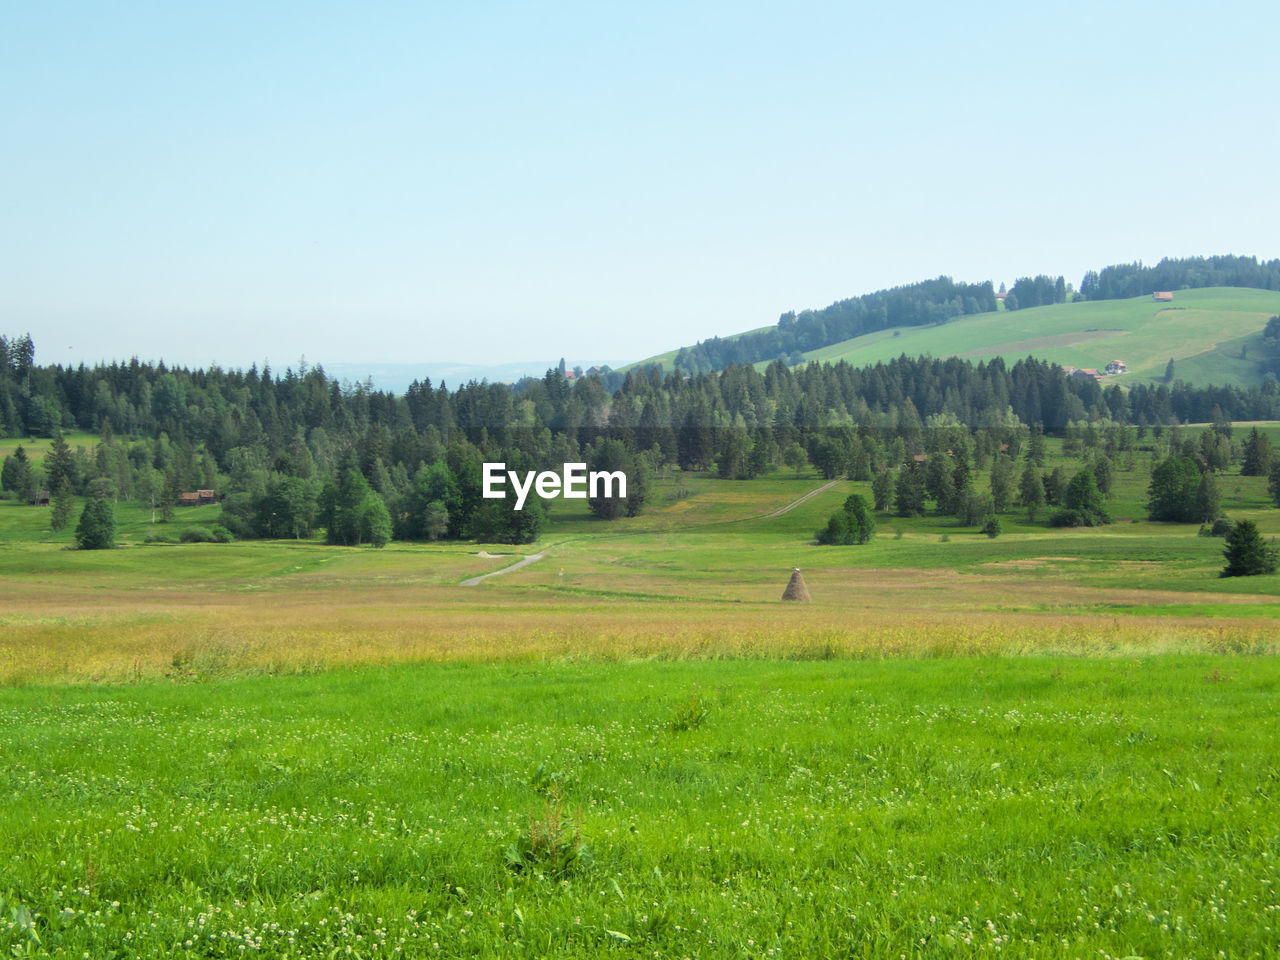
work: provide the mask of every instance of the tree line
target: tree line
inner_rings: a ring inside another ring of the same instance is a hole
[[[40,487],[53,495],[138,500],[166,519],[184,491],[216,490],[222,502],[222,524],[237,537],[309,537],[322,528],[334,543],[385,543],[389,539],[475,538],[487,541],[528,542],[538,536],[546,505],[536,501],[516,512],[510,500],[484,500],[480,494],[481,463],[500,460],[516,471],[556,469],[565,462],[587,462],[591,470],[623,470],[629,477],[628,497],[590,501],[591,511],[605,520],[642,512],[653,475],[665,469],[710,470],[725,478],[750,478],[782,465],[814,465],[825,475],[871,479],[876,470],[905,463],[941,424],[962,426],[983,458],[1031,430],[1067,436],[1078,423],[1109,422],[1146,430],[1188,419],[1280,419],[1280,392],[1273,381],[1250,391],[1170,385],[1124,391],[1088,380],[1069,380],[1057,366],[1030,358],[1012,364],[908,357],[857,369],[846,363],[793,368],[776,361],[761,372],[745,365],[697,375],[632,369],[611,390],[599,375],[569,381],[558,369],[513,385],[470,382],[455,389],[416,380],[403,395],[338,381],[306,363],[285,371],[193,369],[140,362],[71,367],[37,365],[29,336],[5,340],[0,373],[0,432],[10,436],[55,436],[78,429],[100,436],[94,448],[71,450],[63,438],[40,466],[20,451],[5,460],[0,485],[11,495],[30,497]]]

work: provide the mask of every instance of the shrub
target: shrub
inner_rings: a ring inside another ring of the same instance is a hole
[[[708,708],[699,694],[695,693],[676,708],[668,725],[669,729],[673,732],[680,732],[699,728],[706,721],[708,714]]]
[[[515,872],[530,872],[557,878],[590,865],[591,853],[582,838],[580,811],[577,815],[565,813],[558,787],[551,786],[541,812],[530,811],[527,831],[505,849],[505,857],[508,867]]]
[[[1077,510],[1061,509],[1052,514],[1049,519],[1050,526],[1057,527],[1068,527],[1091,526],[1086,515]]]
[[[1234,522],[1225,517],[1221,517],[1215,520],[1210,530],[1209,535],[1215,537],[1226,537],[1234,530],[1235,526]]]
[[[989,537],[994,539],[1000,535],[1002,531],[999,519],[994,515],[989,517],[984,525],[982,526],[981,531]]]
[[[874,535],[875,527],[875,520],[863,497],[854,493],[846,499],[842,509],[830,518],[826,527],[815,534],[816,541],[821,544],[840,545],[864,544],[870,541]]]

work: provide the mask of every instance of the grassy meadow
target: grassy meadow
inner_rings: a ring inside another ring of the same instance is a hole
[[[1275,950],[1280,819],[1276,815],[1275,700],[1280,672],[1273,658],[1147,656],[784,662],[775,660],[405,666],[185,684],[12,689],[0,699],[4,749],[0,835],[6,837],[0,941],[21,956],[386,956],[933,957],[965,955],[1149,957],[1268,956]]]
[[[1176,376],[1189,382],[1249,386],[1261,382],[1267,353],[1261,333],[1269,317],[1280,314],[1280,292],[1240,288],[1208,288],[1175,292],[1172,304],[1155,302],[1148,296],[1124,300],[1078,302],[961,317],[938,327],[909,327],[880,331],[806,353],[804,359],[828,362],[844,360],[857,367],[890,360],[902,355],[956,356],[976,360],[1002,356],[1009,364],[1030,355],[1064,365],[1102,370],[1111,359],[1125,360],[1129,373],[1115,379],[1123,383],[1162,381],[1168,360],[1174,357]]]
[[[660,478],[650,511],[609,525],[559,501],[538,545],[396,544],[377,550],[288,541],[165,545],[147,537],[217,522],[218,507],[183,508],[164,526],[138,505],[118,504],[119,550],[74,551],[71,531],[49,532],[47,510],[0,501],[0,950],[15,956],[161,957],[470,956],[847,957],[1266,957],[1276,955],[1280,843],[1279,576],[1219,580],[1223,540],[1145,518],[1147,461],[1119,466],[1108,527],[1060,531],[1010,511],[996,540],[942,517],[880,518],[877,538],[864,547],[817,547],[812,534],[860,483],[842,481],[786,510],[825,482],[810,472],[734,482],[676,474]],[[1221,476],[1223,509],[1280,535],[1263,477]],[[802,567],[812,603],[779,601],[792,568]],[[542,560],[471,588],[460,584],[537,552]],[[1051,441],[1049,466],[1079,467]]]

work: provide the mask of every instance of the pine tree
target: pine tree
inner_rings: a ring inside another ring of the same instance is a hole
[[[997,454],[992,462],[990,480],[990,488],[995,512],[999,513],[1007,510],[1012,498],[1015,467],[1012,460],[1004,454]]]
[[[64,437],[59,431],[53,439],[50,451],[45,457],[44,464],[48,489],[56,491],[61,487],[64,480],[71,486],[75,487],[76,479],[75,462],[71,451]]]
[[[1219,493],[1216,482],[1211,472],[1207,471],[1202,475],[1196,494],[1195,515],[1194,520],[1203,523],[1211,523],[1221,514]]]
[[[882,512],[888,510],[892,506],[895,480],[893,471],[882,469],[876,473],[872,481],[872,491],[875,509]]]
[[[896,515],[903,517],[919,516],[923,512],[926,495],[924,472],[920,463],[911,458],[905,462],[897,477],[895,496]]]
[[[179,492],[176,474],[173,470],[166,472],[160,496],[160,519],[162,523],[168,523],[173,519],[175,506],[179,496]]]
[[[1036,514],[1040,508],[1044,506],[1046,499],[1043,483],[1039,472],[1032,463],[1028,462],[1021,477],[1019,487],[1019,497],[1021,505],[1027,508],[1029,521],[1034,522]]]
[[[55,532],[63,530],[68,524],[74,509],[74,500],[69,481],[64,477],[54,494],[52,499],[50,521],[51,530]]]
[[[81,549],[107,549],[115,546],[115,523],[111,501],[90,498],[86,503],[81,515],[76,531],[76,540]]]
[[[1273,453],[1268,435],[1259,432],[1255,426],[1251,431],[1244,445],[1244,458],[1241,474],[1245,476],[1268,476],[1271,470],[1273,458]]]
[[[1228,563],[1219,576],[1225,577],[1261,575],[1275,573],[1277,565],[1277,549],[1265,542],[1253,521],[1245,519],[1238,522],[1226,538],[1226,548],[1223,553]]]

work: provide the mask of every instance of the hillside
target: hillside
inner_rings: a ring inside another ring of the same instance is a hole
[[[1162,380],[1169,358],[1174,358],[1177,378],[1190,382],[1249,386],[1262,381],[1265,353],[1261,332],[1269,317],[1280,314],[1280,292],[1225,287],[1178,291],[1172,304],[1155,303],[1148,295],[1126,300],[1089,301],[965,316],[939,326],[894,328],[858,337],[805,353],[804,359],[864,366],[906,355],[956,356],[976,360],[1002,356],[1008,363],[1028,355],[1065,365],[1102,369],[1110,359],[1126,361],[1130,372],[1121,379],[1125,384]]]

